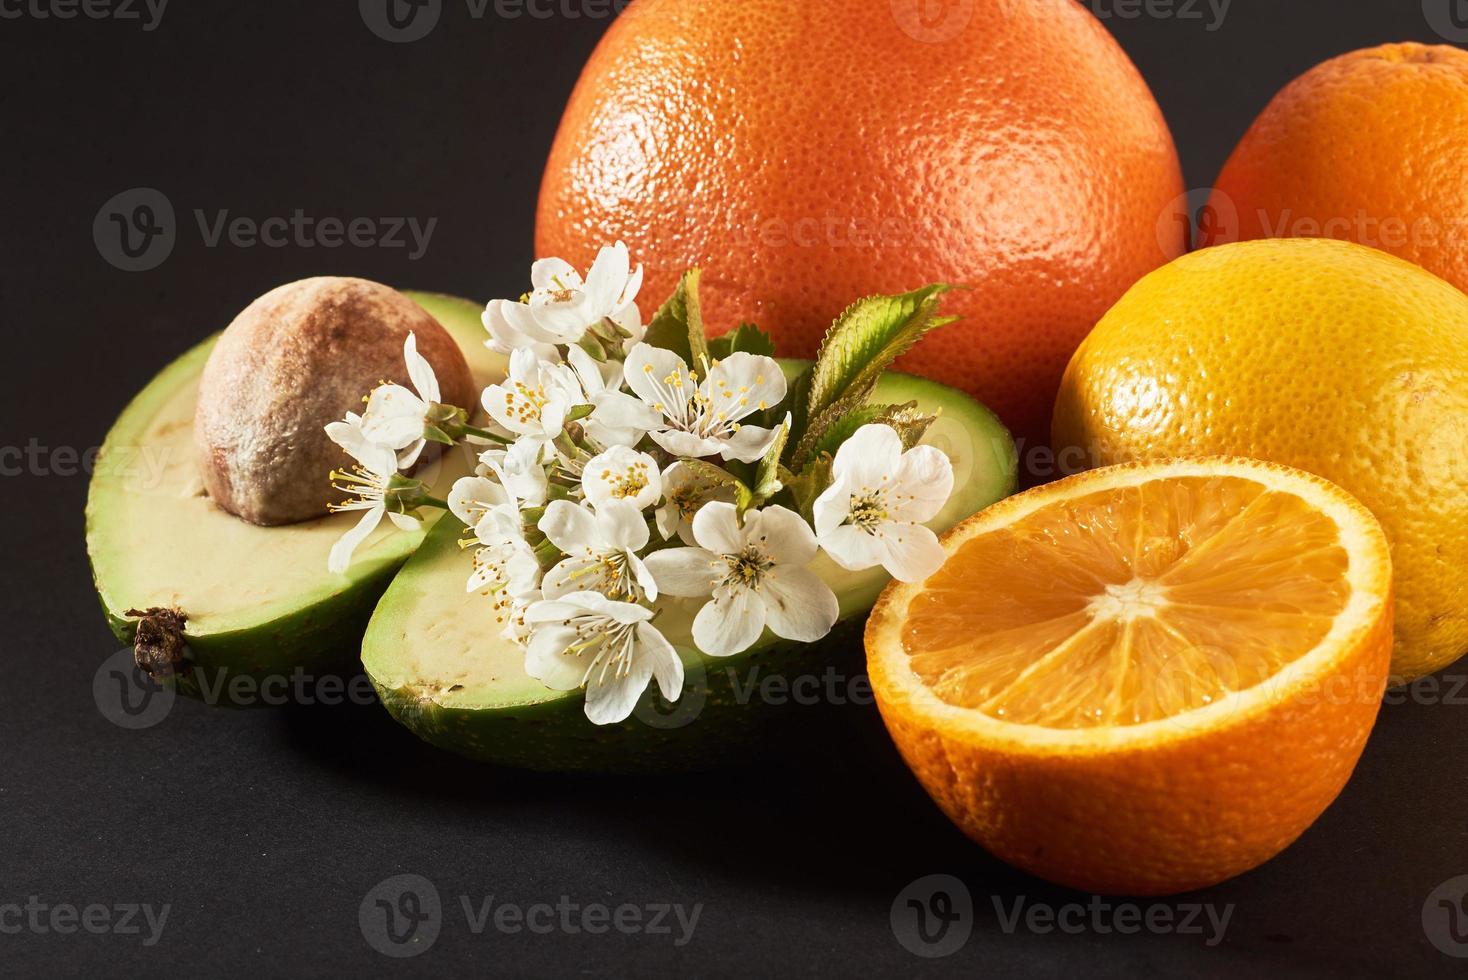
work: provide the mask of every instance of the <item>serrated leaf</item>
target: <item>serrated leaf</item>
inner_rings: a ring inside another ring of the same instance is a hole
[[[895,296],[874,296],[857,301],[840,316],[826,334],[813,368],[807,400],[806,419],[813,420],[839,401],[846,400],[862,390],[869,391],[890,364],[928,332],[957,319],[938,315],[942,295],[953,287],[942,284],[934,284],[912,292]]]
[[[896,408],[878,421],[895,429],[900,436],[904,450],[913,448],[919,443],[932,423],[937,419],[937,414],[923,412],[918,409],[914,401]]]
[[[751,506],[756,506],[778,494],[782,488],[780,459],[790,433],[790,421],[787,415],[765,455],[758,465],[753,496],[754,502]],[[748,507],[740,509],[741,515]]]
[[[791,493],[799,513],[810,523],[814,523],[813,507],[815,500],[831,485],[832,457],[828,454],[823,454],[811,459],[798,475],[791,476],[786,482],[786,487]]]
[[[810,420],[804,434],[790,460],[791,468],[797,472],[801,471],[806,462],[816,453],[816,448],[822,441],[826,433],[842,419],[865,408],[867,399],[870,395],[872,383],[866,383],[862,389],[854,391],[847,397],[829,406]]]
[[[735,329],[724,335],[709,341],[709,355],[713,360],[723,359],[736,352],[745,352],[756,355],[773,356],[775,352],[775,345],[769,335],[753,324],[745,322],[738,325]]]
[[[834,455],[841,445],[864,425],[881,422],[900,406],[881,404],[863,404],[839,417],[814,439],[810,454],[818,455],[824,452]]]
[[[645,343],[672,351],[682,357],[689,366],[697,371],[708,356],[708,344],[705,334],[697,288],[702,273],[697,267],[685,273],[674,292],[653,317],[644,338]]]

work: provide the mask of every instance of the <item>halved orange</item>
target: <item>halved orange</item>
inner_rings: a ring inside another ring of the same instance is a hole
[[[1387,539],[1367,508],[1322,478],[1276,464],[1230,457],[1121,465],[1085,473],[1002,501],[951,530],[943,539],[949,560],[926,582],[888,586],[865,629],[869,672],[883,719],[907,763],[936,802],[959,827],[1001,859],[1060,884],[1110,894],[1169,894],[1214,884],[1265,862],[1295,840],[1335,798],[1353,771],[1376,716],[1389,671],[1392,631],[1391,570]]]

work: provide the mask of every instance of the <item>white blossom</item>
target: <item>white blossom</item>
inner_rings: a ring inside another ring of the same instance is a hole
[[[328,558],[328,570],[335,574],[342,574],[349,568],[354,551],[378,526],[385,514],[400,530],[415,530],[419,525],[419,518],[388,507],[392,484],[398,473],[398,456],[391,448],[377,444],[364,434],[362,417],[349,412],[344,420],[326,425],[327,435],[357,461],[350,471],[332,471],[333,487],[355,498],[329,505],[332,512],[363,511],[362,519],[333,545]]]
[[[905,451],[898,433],[889,425],[873,424],[863,426],[840,446],[832,464],[832,485],[816,499],[813,512],[818,539],[822,548],[841,566],[853,571],[882,565],[893,577],[906,582],[919,582],[935,572],[944,562],[944,551],[934,532],[922,524],[936,515],[951,495],[953,481],[952,465],[946,455],[933,446],[916,446]]]
[[[680,460],[672,463],[662,474],[663,501],[655,511],[656,526],[661,536],[668,541],[676,535],[684,544],[692,546],[696,543],[692,533],[692,521],[698,510],[708,501],[734,502],[735,492],[732,484],[717,481],[699,474],[695,468]]]
[[[725,459],[752,462],[763,457],[778,431],[741,423],[747,416],[779,404],[786,395],[786,380],[776,360],[739,351],[708,366],[707,376],[701,382],[677,353],[643,343],[635,345],[626,357],[624,384],[659,418],[648,434],[658,445],[675,456],[694,457],[720,456]],[[606,413],[608,424],[640,424],[640,420],[626,418],[615,408]]]
[[[656,460],[648,454],[623,446],[615,446],[592,458],[584,466],[582,474],[582,487],[585,498],[592,506],[599,509],[610,500],[624,500],[630,502],[640,511],[656,503],[662,495],[662,477]]]
[[[712,597],[695,616],[692,635],[698,648],[709,655],[726,657],[754,644],[767,626],[777,636],[809,643],[828,634],[839,614],[837,599],[825,582],[805,566],[817,555],[817,542],[809,525],[795,513],[779,505],[746,513],[741,528],[734,504],[713,502],[705,504],[693,519],[693,534],[698,546],[657,551],[645,561],[662,592],[683,597]]]
[[[568,263],[556,257],[535,261],[531,274],[533,290],[521,301],[497,300],[487,305],[481,320],[491,336],[486,345],[502,354],[531,348],[544,356],[551,347],[576,345],[590,327],[608,318],[639,339],[643,331],[641,318],[635,301],[643,280],[642,266],[630,270],[630,258],[626,246],[620,242],[601,249],[585,279]]]
[[[415,335],[410,332],[404,343],[404,357],[409,377],[417,392],[397,384],[382,384],[370,394],[362,419],[361,428],[365,436],[372,441],[397,451],[399,468],[408,469],[415,464],[426,444],[425,433],[428,412],[441,398],[440,387],[432,367],[417,351]]]
[[[530,631],[526,657],[526,672],[554,690],[586,689],[585,715],[595,724],[613,724],[627,719],[652,678],[656,678],[663,697],[672,702],[680,696],[684,678],[683,664],[672,646],[650,621],[652,610],[639,605],[613,600],[596,591],[579,591],[531,604],[524,617]]]
[[[549,541],[567,557],[545,574],[543,587],[546,599],[556,599],[572,592],[595,591],[616,599],[658,598],[657,584],[639,555],[649,541],[649,530],[642,513],[635,505],[625,500],[611,499],[595,510],[586,505],[558,499],[550,503],[538,525]]]

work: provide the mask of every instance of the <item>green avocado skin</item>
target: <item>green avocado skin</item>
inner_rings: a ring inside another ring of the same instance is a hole
[[[205,690],[224,690],[222,683],[239,676],[286,677],[299,670],[313,676],[355,673],[360,639],[376,605],[400,567],[389,565],[323,601],[248,629],[198,636],[185,633],[191,670],[176,680],[176,690],[191,697],[202,697]],[[102,603],[112,633],[124,646],[133,646],[138,620],[121,617]],[[267,703],[259,699],[247,699],[244,704],[254,705]],[[227,697],[220,704],[232,705]]]
[[[530,770],[634,775],[703,770],[756,758],[800,731],[799,721],[819,709],[789,701],[777,705],[750,692],[759,677],[819,674],[831,667],[850,679],[862,670],[861,628],[864,615],[839,623],[832,633],[816,644],[779,642],[722,662],[709,660],[701,683],[687,682],[680,702],[668,706],[651,685],[631,718],[617,725],[594,726],[585,719],[580,698],[562,698],[530,705],[482,710],[449,708],[416,696],[411,690],[390,690],[372,679],[380,701],[396,720],[432,745],[477,761]]]

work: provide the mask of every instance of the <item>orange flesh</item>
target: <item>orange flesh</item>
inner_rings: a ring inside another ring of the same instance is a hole
[[[962,544],[911,603],[904,637],[913,670],[939,699],[1009,722],[1067,729],[1125,726],[1171,717],[1266,680],[1320,643],[1349,599],[1348,558],[1335,523],[1300,498],[1239,477],[1187,477],[1152,481],[1049,505]]]

